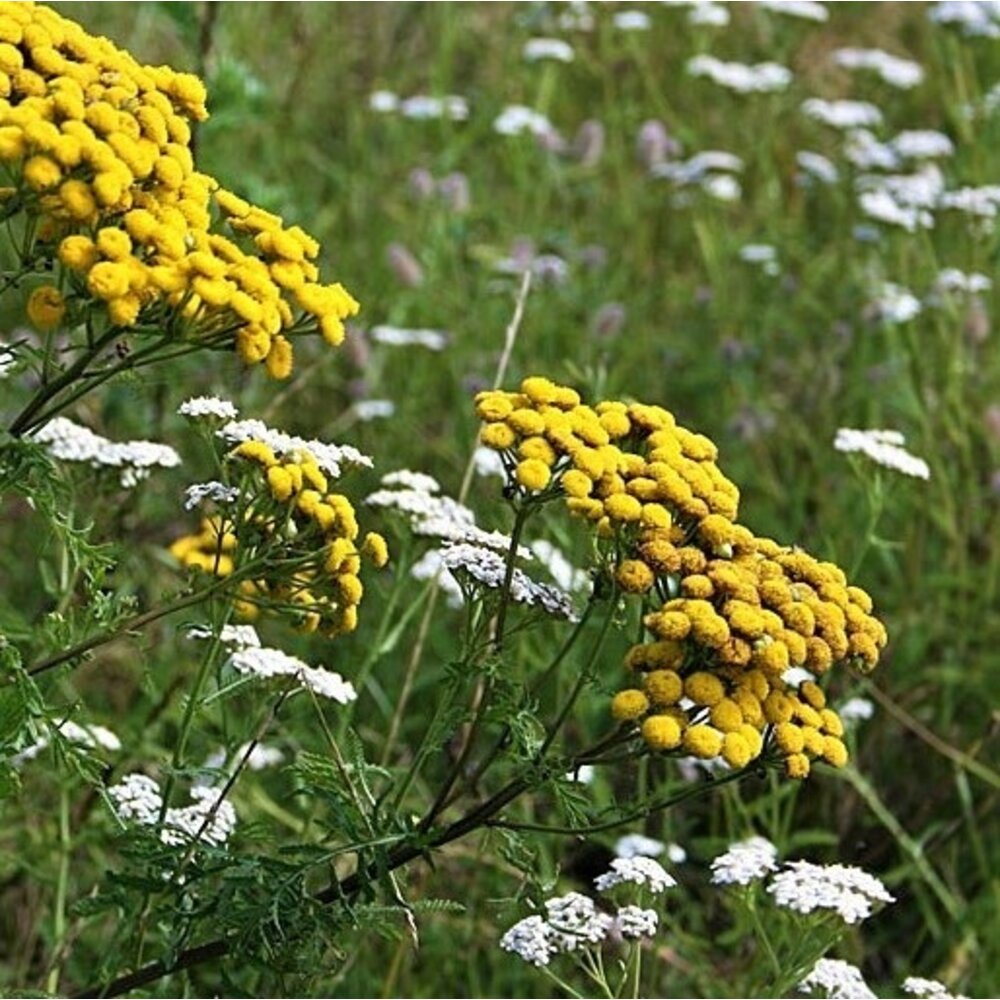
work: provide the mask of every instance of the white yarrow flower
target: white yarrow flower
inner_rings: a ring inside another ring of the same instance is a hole
[[[657,931],[658,923],[658,915],[655,910],[642,908],[634,905],[627,905],[618,909],[617,913],[614,919],[614,926],[623,938],[637,939],[641,937],[653,937]]]
[[[563,896],[547,900],[545,904],[548,925],[556,934],[556,941],[563,951],[572,951],[581,945],[601,943],[614,925],[613,918],[597,909],[593,899],[578,892],[571,892]]]
[[[936,980],[922,977],[910,976],[905,979],[902,984],[903,991],[924,1000],[960,1000],[954,996],[945,984]]]
[[[739,93],[766,93],[784,90],[792,80],[792,73],[787,67],[771,62],[749,65],[736,62],[726,62],[709,55],[701,55],[688,60],[687,71],[692,76],[708,78],[719,85]]]
[[[868,128],[880,125],[883,119],[881,110],[870,102],[847,100],[835,100],[831,101],[819,98],[809,98],[802,105],[802,110],[808,117],[835,128],[842,129]]]
[[[198,483],[188,486],[185,491],[184,510],[191,510],[199,506],[206,500],[222,505],[228,505],[236,502],[239,497],[239,489],[235,487],[230,487],[218,481],[210,481],[203,483]]]
[[[778,905],[799,913],[808,914],[818,910],[827,910],[837,913],[846,923],[855,924],[871,916],[874,904],[895,902],[880,880],[859,868],[837,864],[824,866],[805,861],[795,861],[787,864],[783,870],[773,877],[767,889]]]
[[[715,858],[711,863],[712,876],[711,883],[718,885],[746,885],[778,869],[777,860],[777,848],[766,838],[759,836],[754,836],[732,844],[725,853]]]
[[[774,12],[816,22],[826,22],[829,16],[825,4],[811,0],[758,0],[757,7]]]
[[[829,1000],[878,1000],[876,994],[871,991],[858,968],[851,964],[841,960],[823,958],[818,961],[812,971],[799,985],[799,989],[807,993],[812,993],[816,990],[822,990]]]
[[[645,12],[637,10],[627,10],[615,12],[612,22],[615,28],[624,31],[641,31],[648,30],[651,24],[651,20]]]
[[[637,856],[650,857],[656,857],[664,853],[666,846],[663,842],[640,834],[629,834],[619,838],[615,843],[614,852],[618,858],[632,858]]]
[[[898,57],[879,49],[869,49],[849,47],[836,50],[834,54],[834,60],[839,66],[851,70],[870,70],[879,75],[884,82],[901,89],[909,89],[921,83],[925,75],[922,67],[916,62]]]
[[[930,479],[930,470],[926,461],[910,453],[905,447],[905,438],[900,432],[891,430],[865,430],[846,428],[839,428],[834,441],[834,449],[846,453],[857,453],[862,454],[882,466],[916,478]]]
[[[391,346],[421,346],[433,351],[441,351],[448,345],[449,337],[447,333],[440,331],[428,329],[416,329],[404,328],[387,325],[379,325],[370,330],[370,337],[375,342]]]
[[[504,950],[515,954],[523,960],[538,967],[547,965],[552,957],[560,951],[556,944],[553,931],[541,916],[533,915],[521,920],[510,928],[500,940],[500,947]]]
[[[213,418],[224,420],[235,420],[238,416],[238,409],[232,402],[218,397],[208,396],[199,396],[188,399],[178,407],[178,414],[192,419]]]
[[[240,673],[265,679],[284,676],[295,678],[303,687],[313,691],[316,695],[345,704],[355,700],[357,696],[354,686],[339,674],[320,667],[313,667],[279,649],[253,646],[233,650],[227,662]]]
[[[528,40],[525,44],[522,51],[523,58],[527,61],[532,62],[543,60],[550,60],[568,63],[574,61],[574,49],[568,42],[557,38],[537,37]]]
[[[597,877],[594,882],[596,888],[600,891],[606,891],[623,884],[634,884],[648,887],[653,893],[661,893],[676,885],[676,881],[663,867],[660,863],[649,857],[636,856],[631,858],[616,858],[612,860],[609,871]]]
[[[555,130],[552,124],[546,116],[532,109],[522,105],[512,105],[504,108],[500,115],[494,120],[493,127],[496,132],[502,135],[512,136],[527,132],[538,137],[554,134]]]

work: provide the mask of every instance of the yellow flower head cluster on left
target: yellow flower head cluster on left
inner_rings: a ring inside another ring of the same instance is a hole
[[[354,631],[364,590],[360,576],[362,556],[378,569],[386,566],[390,554],[383,536],[370,531],[359,544],[360,531],[353,505],[344,494],[328,492],[328,480],[312,453],[302,447],[287,455],[279,455],[266,441],[248,440],[236,447],[232,457],[244,467],[241,490],[255,498],[242,523],[224,527],[219,517],[205,519],[199,532],[176,540],[170,553],[184,565],[223,577],[257,561],[261,568],[240,582],[237,612],[244,620],[255,619],[263,608],[289,613],[304,632],[318,631],[329,637]]]
[[[271,377],[286,378],[292,368],[292,333],[318,332],[333,346],[343,340],[343,321],[357,312],[358,304],[339,283],[322,283],[316,262],[321,248],[305,231],[223,189],[214,178],[195,169],[191,124],[207,119],[205,87],[197,77],[162,66],[144,66],[104,38],[90,36],[82,27],[39,4],[0,2],[0,161],[13,179],[4,204],[8,217],[19,210],[36,219],[38,238],[62,266],[60,280],[66,303],[99,301],[112,325],[128,329],[146,321],[213,346],[233,342],[245,363],[263,363]],[[55,313],[36,308],[32,322],[48,323]]]
[[[575,390],[536,376],[524,379],[518,392],[487,390],[475,398],[483,445],[499,451],[522,498],[533,501],[562,495],[570,512],[591,522],[604,543],[618,589],[643,599],[648,640],[635,645],[625,661],[639,683],[615,696],[610,710],[618,721],[635,725],[649,748],[723,761],[740,768],[766,753],[774,753],[790,777],[805,778],[814,759],[841,767],[847,760],[842,723],[815,682],[794,686],[783,679],[790,667],[804,667],[819,677],[841,662],[866,672],[874,668],[888,639],[867,592],[850,584],[840,567],[757,535],[737,521],[739,493],[718,467],[715,443],[679,425],[669,410],[640,403],[608,400],[589,407]]]

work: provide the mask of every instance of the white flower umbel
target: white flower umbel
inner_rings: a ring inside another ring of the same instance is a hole
[[[849,129],[875,127],[881,124],[883,119],[882,113],[879,108],[870,102],[847,100],[827,100],[819,98],[809,98],[802,105],[802,111],[810,118],[832,127],[845,130]]]
[[[247,647],[232,651],[228,663],[240,673],[265,679],[277,677],[291,677],[297,680],[303,688],[309,689],[318,696],[346,704],[356,699],[357,695],[353,685],[339,674],[320,667],[313,667],[279,649],[264,647]]]
[[[504,586],[506,578],[506,559],[498,552],[477,544],[461,542],[448,545],[442,549],[443,565],[460,579],[463,574],[482,586],[491,589],[498,589]],[[570,596],[557,587],[535,581],[515,567],[510,580],[510,597],[516,603],[539,607],[549,614],[573,620],[575,616]]]
[[[862,170],[894,170],[901,166],[901,158],[892,146],[879,140],[869,129],[855,127],[848,130],[843,149],[844,157],[855,167]]]
[[[939,981],[922,977],[910,976],[903,981],[902,988],[904,992],[917,997],[921,1000],[962,1000],[962,998],[954,996],[945,984]]]
[[[503,478],[507,475],[500,453],[484,446],[478,446],[473,453],[474,472],[479,476],[484,477],[497,476]]]
[[[513,136],[527,132],[537,137],[547,136],[555,133],[555,128],[546,116],[528,107],[521,105],[511,105],[504,108],[500,115],[493,122],[494,131],[502,135]]]
[[[561,951],[572,951],[581,946],[599,943],[605,939],[614,924],[613,918],[597,909],[593,899],[578,892],[571,892],[563,896],[547,900],[545,904],[548,925],[555,934],[555,940]]]
[[[840,428],[837,432],[834,442],[835,449],[845,453],[857,453],[862,454],[882,466],[912,477],[926,479],[930,479],[930,469],[925,461],[909,452],[905,447],[905,437],[900,432],[892,430],[865,430],[846,428]]]
[[[233,805],[220,797],[222,792],[202,785],[191,788],[192,805],[168,808],[163,816],[163,824],[160,834],[161,841],[169,846],[186,847],[195,841],[213,846],[224,846],[238,823]],[[146,775],[135,773],[125,776],[118,784],[108,788],[107,793],[121,822],[147,826],[157,825],[163,810],[163,800],[160,788],[156,781]]]
[[[238,409],[233,403],[227,400],[211,396],[200,396],[190,398],[179,406],[177,411],[180,415],[193,419],[213,418],[226,421],[238,419]]]
[[[600,891],[606,891],[623,884],[633,884],[648,887],[653,893],[661,893],[677,885],[676,881],[663,867],[660,863],[649,857],[636,856],[631,858],[616,858],[612,860],[609,871],[597,877],[594,882],[596,888]]]
[[[538,37],[527,40],[522,51],[523,58],[527,61],[532,62],[543,60],[549,60],[567,63],[572,62],[574,58],[573,47],[567,42],[559,38]]]
[[[378,113],[390,113],[398,111],[400,102],[398,95],[393,92],[386,90],[378,90],[371,93],[369,97],[369,108]]]
[[[121,486],[128,488],[147,478],[153,468],[172,468],[181,464],[181,458],[174,449],[166,445],[148,441],[113,442],[64,417],[56,417],[31,435],[32,440],[44,445],[51,456],[62,461],[82,463],[94,468],[111,468],[119,470]]]
[[[115,733],[103,726],[91,724],[81,725],[72,720],[65,720],[55,727],[62,738],[89,750],[99,749],[111,752],[115,752],[121,749],[121,742]],[[52,742],[48,736],[43,736],[13,758],[12,763],[17,765],[35,758]]]
[[[839,179],[839,171],[832,161],[821,154],[812,151],[804,150],[796,153],[796,162],[808,179],[824,184],[835,184]]]
[[[420,472],[404,469],[394,471],[383,476],[380,481],[381,485],[387,487],[400,487],[404,489],[433,494],[439,493],[441,489],[440,484],[430,475]]]
[[[725,853],[715,858],[711,863],[712,876],[711,883],[718,885],[746,885],[778,869],[777,860],[777,848],[766,838],[759,836],[754,836],[732,844]]]
[[[1000,10],[995,3],[970,0],[943,0],[945,1],[929,4],[928,15],[931,20],[940,24],[955,26],[966,36],[973,37],[1000,38]]]
[[[285,755],[279,748],[260,743],[252,744],[248,742],[243,744],[236,749],[231,756],[222,749],[217,750],[207,758],[204,765],[205,769],[221,770],[229,759],[233,768],[247,757],[245,766],[248,770],[256,772],[280,765],[285,759]]]
[[[244,649],[261,646],[261,642],[255,628],[251,625],[238,625],[228,624],[223,626],[219,636],[220,642],[230,650]],[[198,625],[190,627],[186,633],[188,639],[211,639],[214,633],[210,627]]]
[[[896,135],[888,145],[904,160],[918,160],[948,158],[954,155],[955,149],[954,144],[948,136],[936,130],[906,130]]]
[[[655,910],[642,908],[634,905],[627,905],[618,909],[617,913],[614,919],[614,927],[622,937],[632,939],[655,936],[658,925],[658,916]]]
[[[799,990],[811,994],[817,990],[823,991],[823,995],[831,1000],[877,1000],[877,996],[868,986],[858,968],[846,961],[824,958],[819,960],[806,978],[799,983]]]
[[[773,877],[767,889],[778,905],[802,914],[808,914],[818,910],[835,911],[846,923],[855,924],[871,916],[874,905],[891,903],[895,900],[878,878],[856,867],[837,864],[824,866],[805,861],[795,861],[787,864],[784,869]]]
[[[389,325],[377,325],[370,332],[370,337],[375,342],[391,346],[419,346],[434,351],[441,351],[448,345],[449,335],[445,332],[431,329],[409,328],[397,327]]]
[[[612,20],[613,26],[619,30],[624,31],[644,31],[649,29],[651,25],[651,21],[648,14],[642,11],[636,10],[624,10],[615,13]]]
[[[690,6],[688,17],[689,23],[693,25],[719,27],[728,25],[730,21],[730,13],[726,6],[713,0],[695,0]]]
[[[464,597],[462,588],[456,579],[444,565],[442,550],[435,548],[431,548],[412,565],[410,572],[411,576],[415,579],[423,581],[436,580],[438,587],[444,594],[450,608],[459,608],[464,604]]]
[[[700,183],[710,176],[714,176],[721,172],[741,172],[744,167],[744,161],[739,157],[727,151],[717,150],[706,150],[694,155],[686,161],[674,161],[657,164],[650,171],[653,176],[666,178],[681,186]]]
[[[373,460],[352,446],[331,444],[314,439],[308,440],[271,428],[262,421],[255,419],[247,419],[240,421],[231,421],[217,431],[217,436],[232,446],[251,440],[262,441],[280,455],[293,456],[305,450],[312,454],[320,468],[329,476],[335,479],[339,477],[344,466],[373,468]]]
[[[875,72],[885,82],[892,86],[902,89],[909,89],[921,83],[924,78],[924,70],[918,63],[895,56],[880,49],[869,49],[849,47],[836,50],[833,55],[836,64],[850,70],[867,70]]]
[[[933,228],[934,222],[933,216],[928,210],[915,206],[901,204],[888,190],[878,189],[862,192],[858,198],[859,206],[864,214],[875,221],[900,227],[910,233],[923,229]]]
[[[396,408],[395,403],[388,399],[370,399],[357,401],[354,405],[354,414],[360,422],[370,422],[374,420],[390,418],[394,415]]]
[[[638,856],[647,857],[659,857],[666,849],[666,845],[660,841],[641,834],[629,834],[617,839],[613,850],[618,858],[633,858]]]
[[[777,13],[817,22],[827,22],[829,14],[825,4],[811,0],[758,0],[757,7]]]
[[[853,697],[838,707],[837,712],[845,726],[851,726],[860,722],[869,720],[873,716],[875,708],[874,703],[867,699],[859,697]]]
[[[115,785],[108,788],[107,793],[112,802],[119,817],[125,822],[134,822],[144,825],[151,825],[157,822],[163,802],[159,786],[154,779],[139,773],[133,773],[126,776]]]
[[[792,72],[782,65],[772,62],[767,62],[751,65],[735,62],[726,62],[709,55],[698,55],[687,62],[687,71],[691,76],[706,77],[721,86],[739,93],[768,93],[784,90],[792,80]]]
[[[921,311],[922,305],[919,299],[908,289],[900,285],[892,283],[884,283],[879,290],[877,296],[871,303],[882,322],[895,325],[907,322],[917,316]]]
[[[993,282],[989,277],[977,272],[967,273],[955,268],[947,268],[939,271],[932,288],[932,294],[939,297],[958,294],[971,295],[987,292],[992,288]]]
[[[425,95],[415,95],[399,101],[398,108],[399,113],[404,117],[416,120],[422,120],[447,119],[455,121],[466,121],[469,116],[469,110],[468,103],[464,97],[457,95],[447,95],[443,97],[437,97]]]
[[[199,506],[206,500],[222,505],[229,505],[235,503],[239,497],[239,489],[235,487],[230,487],[218,481],[210,481],[203,483],[198,483],[188,486],[185,491],[185,501],[184,506],[185,510],[191,510]]]
[[[541,916],[534,915],[523,919],[511,927],[501,938],[500,947],[504,950],[515,954],[523,960],[538,967],[546,966],[552,957],[560,952],[553,930]]]
[[[939,206],[944,209],[959,211],[980,219],[993,220],[997,215],[1000,204],[1000,185],[986,185],[975,187],[964,187],[945,192],[941,195]]]

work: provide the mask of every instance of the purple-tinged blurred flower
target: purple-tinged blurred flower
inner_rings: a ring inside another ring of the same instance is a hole
[[[417,287],[423,284],[424,278],[424,272],[422,267],[415,257],[402,243],[393,242],[386,248],[386,259],[396,278],[404,285],[408,287]]]
[[[618,302],[608,302],[599,307],[592,318],[591,327],[594,336],[603,339],[609,339],[618,335],[622,329],[627,319],[627,311],[624,305]]]
[[[670,135],[662,121],[651,119],[646,121],[641,125],[636,138],[636,154],[640,163],[648,170],[680,155],[682,151],[680,143]]]
[[[467,176],[461,172],[452,172],[444,177],[437,185],[439,195],[451,211],[462,215],[471,208],[471,196],[469,182]]]
[[[572,154],[583,166],[590,167],[595,166],[602,158],[605,146],[605,128],[599,120],[593,119],[588,119],[581,124],[576,134],[572,147]]]
[[[415,200],[422,201],[427,199],[434,193],[435,185],[434,179],[430,171],[422,167],[418,167],[411,170],[407,179],[407,185],[409,193]]]

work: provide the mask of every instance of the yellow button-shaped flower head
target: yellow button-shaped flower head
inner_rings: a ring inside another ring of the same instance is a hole
[[[649,701],[642,691],[635,689],[627,689],[616,694],[612,700],[611,711],[613,718],[620,722],[636,720],[645,714],[649,707]]]
[[[650,715],[643,723],[641,729],[642,738],[651,749],[658,751],[672,750],[679,746],[682,740],[682,732],[680,724],[675,717],[667,715]]]
[[[58,326],[64,317],[66,310],[65,300],[57,288],[51,285],[45,285],[33,290],[27,304],[27,312],[29,319],[36,329],[44,331]]]

